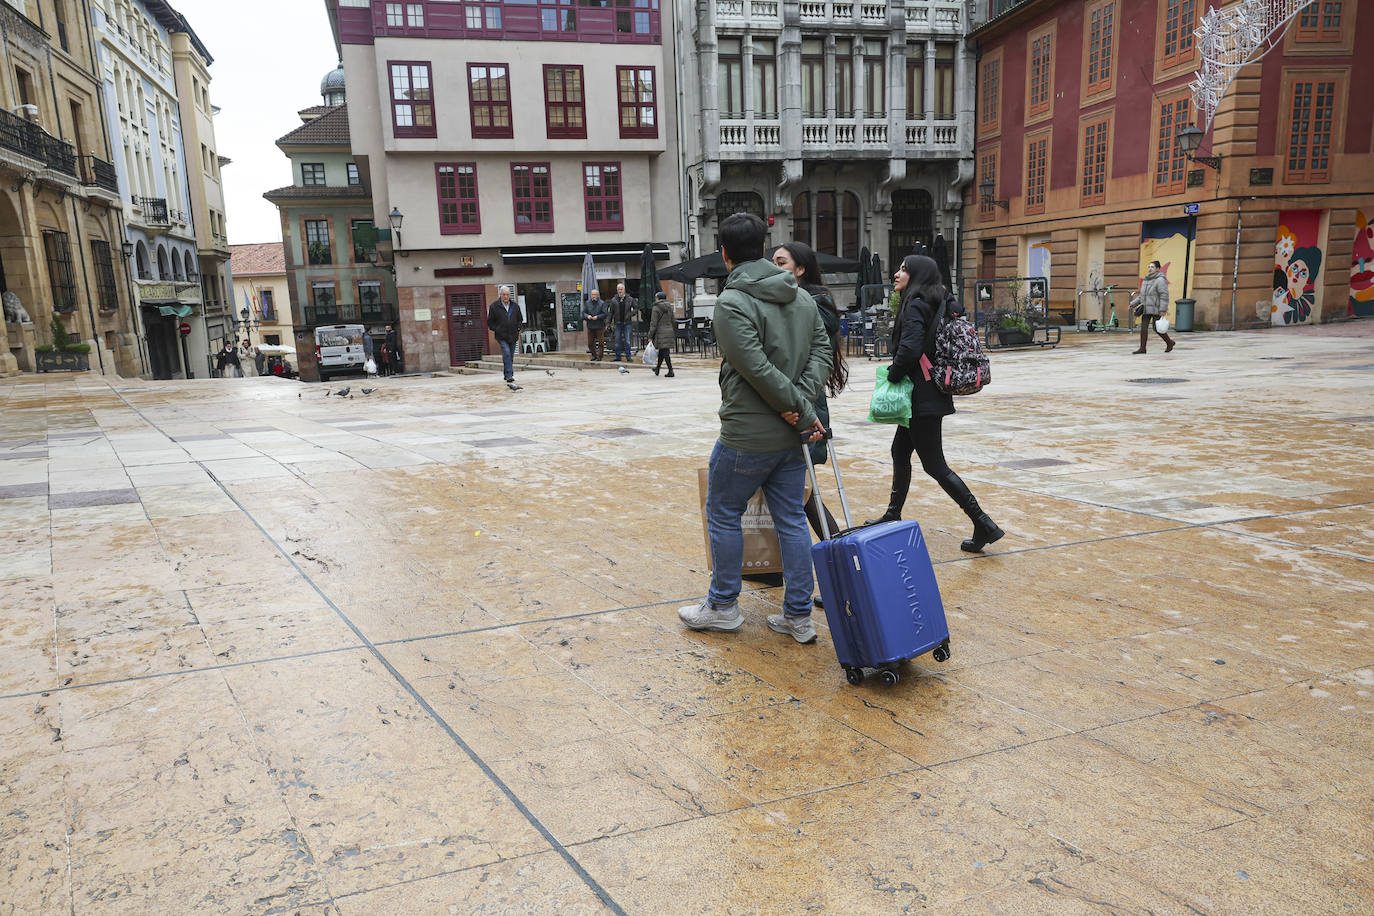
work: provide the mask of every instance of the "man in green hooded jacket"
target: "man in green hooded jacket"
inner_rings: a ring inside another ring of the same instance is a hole
[[[785,582],[783,614],[767,616],[768,627],[808,644],[817,638],[810,616],[813,581],[809,532],[803,508],[806,468],[800,445],[825,435],[814,408],[831,365],[830,340],[811,295],[798,288],[793,272],[782,270],[764,258],[765,224],[756,216],[741,213],[729,216],[720,226],[719,239],[729,275],[715,311],[714,332],[723,358],[719,376],[721,430],[709,463],[706,515],[713,569],[709,593],[699,603],[679,608],[679,617],[692,629],[734,631],[744,623],[737,600],[741,587],[743,551],[741,520],[750,497],[762,487],[777,533]]]

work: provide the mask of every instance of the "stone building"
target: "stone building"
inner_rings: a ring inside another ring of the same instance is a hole
[[[713,252],[719,220],[738,210],[752,212],[768,221],[773,245],[791,239],[807,242],[820,252],[855,260],[866,247],[891,266],[920,242],[929,246],[940,233],[953,245],[961,227],[962,191],[972,175],[972,69],[962,41],[970,5],[960,2],[854,2],[838,0],[702,0],[683,24],[684,164],[687,176],[688,234],[694,254]],[[842,307],[854,297],[839,286]]]
[[[611,294],[618,279],[638,292],[639,260],[646,243],[663,262],[681,256],[683,233],[674,48],[676,10],[655,0],[529,4],[510,1],[475,4],[326,0],[347,77],[348,115],[355,158],[371,186],[374,217],[386,236],[380,247],[394,265],[407,370],[444,368],[495,351],[483,319],[500,283],[515,285],[535,347],[581,350],[579,281],[584,256],[591,253],[603,295]]]
[[[248,343],[253,346],[261,344],[291,346],[295,340],[283,246],[277,242],[230,245],[233,284],[232,302],[239,311],[248,310]]]
[[[1195,327],[1224,329],[1257,324],[1294,325],[1374,312],[1374,182],[1374,115],[1360,93],[1374,75],[1374,7],[1323,1],[1305,6],[1276,37],[1273,51],[1241,68],[1208,125],[1195,106],[1189,85],[1201,64],[1197,36],[1206,5],[1174,0],[1027,0],[995,3],[993,18],[972,32],[968,41],[977,48],[977,191],[969,190],[964,254],[966,295],[974,295],[974,282],[1010,277],[1047,278],[1049,310],[1061,321],[1110,320],[1112,306],[1125,326],[1128,300],[1152,258],[1162,261],[1173,298],[1195,298]],[[1180,139],[1180,131],[1201,141],[1191,153]]]
[[[0,6],[0,40],[4,48],[7,78],[0,81],[0,294],[6,302],[0,330],[0,375],[36,370],[36,347],[53,342],[49,323],[55,314],[71,337],[90,345],[89,368],[102,374],[138,375],[143,366],[121,254],[120,192],[102,117],[96,55],[83,9],[61,0],[8,0]]]

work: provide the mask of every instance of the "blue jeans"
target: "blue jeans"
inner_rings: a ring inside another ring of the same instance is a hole
[[[811,540],[803,507],[806,470],[799,446],[781,451],[761,453],[740,452],[716,442],[709,463],[706,514],[713,569],[708,599],[716,606],[725,606],[740,595],[743,546],[741,520],[750,497],[762,487],[777,532],[785,583],[783,610],[787,616],[810,616],[813,575],[810,551]]]
[[[513,349],[515,345],[503,340],[498,341],[501,352],[503,367],[504,379],[507,381],[512,381],[514,377],[513,362]]]
[[[632,324],[627,321],[618,323],[615,327],[614,355],[615,359],[621,359],[623,350],[623,359],[629,360],[631,355],[631,340]]]

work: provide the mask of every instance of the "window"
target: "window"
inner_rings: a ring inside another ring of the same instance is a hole
[[[262,321],[275,322],[277,317],[275,307],[273,290],[269,289],[260,289],[258,293],[262,317]]]
[[[302,182],[304,186],[322,186],[326,184],[325,175],[325,168],[323,163],[303,163],[301,167],[302,171]]]
[[[552,194],[549,162],[541,163],[513,163],[511,167],[515,224],[516,233],[553,232]]]
[[[999,125],[1000,111],[1000,74],[1001,56],[986,58],[983,64],[979,92],[979,128],[984,131],[996,130]]]
[[[436,128],[430,66],[429,62],[389,62],[391,101],[394,133],[396,137],[436,137]]]
[[[16,66],[14,69],[16,80],[16,90],[21,104],[32,104],[32,99],[31,76],[27,71]]]
[[[476,138],[513,138],[508,66],[504,64],[469,64],[468,69],[472,135]]]
[[[1110,130],[1110,118],[1100,118],[1083,124],[1081,204],[1085,206],[1104,203]]]
[[[406,8],[407,27],[412,28],[424,28],[424,9],[423,4],[417,3],[407,3]]]
[[[334,281],[313,281],[311,285],[311,304],[316,311],[315,322],[330,323],[338,317],[336,308],[337,298],[336,287]]]
[[[53,230],[43,230],[42,235],[53,299],[53,310],[59,312],[72,312],[77,308],[76,287],[72,265],[68,233]]]
[[[328,220],[319,219],[308,219],[304,221],[305,227],[306,250],[308,265],[328,265],[333,264]]]
[[[1196,0],[1164,0],[1163,45],[1160,64],[1165,69],[1192,61],[1194,41],[1194,30],[1197,25]]]
[[[115,311],[119,307],[117,288],[109,243],[103,240],[91,240],[90,247],[96,276],[98,308],[103,311]]]
[[[855,113],[854,107],[855,103],[853,88],[854,78],[851,39],[836,39],[835,46],[836,118],[852,118]]]
[[[347,180],[348,186],[359,186],[361,183],[359,170],[357,164],[352,162],[346,164]]]
[[[803,192],[795,197],[793,203],[794,225],[794,238],[810,245],[815,238],[813,248],[820,253],[854,258],[858,251],[860,208],[858,197],[852,193],[823,190],[815,192]]]
[[[810,196],[809,192],[803,192],[794,199],[793,211],[794,223],[793,238],[798,241],[809,246],[811,245],[811,239]]]
[[[906,119],[911,120],[922,120],[926,117],[924,96],[925,82],[925,46],[921,42],[908,46],[906,64]]]
[[[554,0],[541,0],[541,26],[544,32],[568,32],[575,33],[577,29],[577,10],[569,7],[568,0]]]
[[[651,25],[650,8],[650,0],[615,0],[615,5],[618,9],[616,15],[616,31],[621,34],[636,34],[645,35],[650,34]],[[595,0],[591,0],[587,5],[603,5]]]
[[[1318,0],[1302,10],[1299,15],[1295,35],[1296,40],[1300,42],[1337,42],[1342,40],[1342,0]]]
[[[936,116],[937,120],[952,120],[956,119],[955,104],[955,45],[951,43],[937,43],[934,70]]]
[[[1047,29],[1037,33],[1033,33],[1029,40],[1029,71],[1027,113],[1029,118],[1049,112],[1051,106],[1052,86],[1052,48],[1053,32]]]
[[[385,4],[386,23],[389,28],[424,28],[424,8],[422,3],[405,3],[389,2]]]
[[[377,233],[373,219],[352,219],[350,223],[353,258],[354,264],[371,264],[377,261],[376,247]]]
[[[820,118],[826,116],[825,83],[825,65],[822,39],[814,38],[803,38],[802,43],[801,72],[802,116],[810,118]]]
[[[466,28],[470,30],[500,30],[502,26],[501,7],[497,5],[480,6],[476,5],[465,6]]]
[[[863,57],[865,104],[865,115],[869,118],[885,118],[887,110],[886,99],[885,61],[882,40],[865,40]]]
[[[584,163],[584,201],[587,231],[624,229],[621,196],[621,175],[619,163]]]
[[[656,106],[655,73],[654,68],[618,67],[617,71],[620,124],[620,138],[656,138],[658,134],[656,118]]]
[[[993,189],[991,198],[996,198],[998,191],[997,181],[998,155],[998,149],[993,149],[981,154],[979,162],[979,185],[991,180]],[[996,206],[991,199],[983,199],[980,193],[980,203],[979,216],[980,220],[991,220],[995,213]]]
[[[1161,101],[1157,137],[1156,161],[1153,188],[1156,196],[1178,193],[1185,189],[1186,160],[1181,145],[1176,139],[1179,129],[1188,126],[1190,122],[1190,93],[1183,92],[1166,97]]]
[[[1045,134],[1029,139],[1026,146],[1026,180],[1024,206],[1026,214],[1043,213],[1045,208],[1049,134]]]
[[[836,208],[835,193],[831,191],[820,191],[815,196],[815,251],[834,254],[836,243]]]
[[[583,70],[581,66],[547,65],[543,67],[545,98],[546,132],[548,138],[587,138],[585,117],[583,83]]]
[[[752,68],[752,87],[755,118],[774,119],[778,118],[777,92],[777,63],[775,53],[776,44],[772,39],[755,39],[751,42],[753,47]]]
[[[744,118],[742,67],[741,42],[736,38],[718,40],[718,106],[721,118]]]
[[[1284,170],[1284,182],[1302,184],[1327,182],[1330,178],[1330,160],[1336,84],[1333,80],[1308,80],[1294,81],[1290,115],[1288,149]]]
[[[381,291],[381,282],[377,280],[358,280],[357,285],[358,302],[364,307],[364,315],[368,311],[376,311],[382,300]],[[372,315],[366,317],[375,320]]]
[[[1093,7],[1088,11],[1086,92],[1090,95],[1110,89],[1113,83],[1113,65],[1115,0],[1108,0]]]
[[[402,27],[404,23],[403,7],[403,3],[385,3],[386,23],[388,27]]]
[[[436,174],[440,229],[442,235],[480,233],[480,217],[477,188],[475,163],[436,163]]]

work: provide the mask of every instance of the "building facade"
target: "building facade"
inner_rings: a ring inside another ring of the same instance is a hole
[[[952,243],[960,230],[962,189],[972,175],[972,73],[962,40],[972,5],[959,2],[849,2],[845,0],[711,0],[690,5],[683,33],[684,153],[687,176],[687,232],[696,255],[714,250],[720,220],[736,211],[754,212],[770,224],[771,244],[798,239],[825,253],[855,260],[867,248],[893,266],[919,243],[929,246],[940,233]],[[843,308],[853,297],[838,288]]]
[[[1374,216],[1374,115],[1358,94],[1374,75],[1374,11],[1369,5],[1319,0],[1297,13],[1268,55],[1246,65],[1226,92],[1209,127],[1197,114],[1189,84],[1200,67],[1197,32],[1205,4],[1176,0],[1028,0],[996,4],[994,17],[969,36],[978,53],[976,183],[993,191],[968,193],[964,294],[975,295],[975,282],[1030,276],[1048,280],[1048,307],[1061,321],[1110,320],[1113,306],[1122,326],[1127,324],[1128,294],[1138,286],[1148,260],[1161,260],[1174,298],[1195,299],[1195,327],[1226,329],[1261,324],[1294,325],[1374,312],[1374,252],[1369,222]],[[1177,138],[1189,127],[1201,130],[1201,144],[1191,156]]]
[[[395,278],[379,252],[373,205],[365,178],[352,152],[343,68],[328,73],[321,85],[321,97],[337,104],[312,107],[299,112],[304,124],[277,140],[277,146],[290,158],[293,183],[263,195],[280,209],[289,320],[294,325],[298,368],[306,380],[318,380],[314,329],[320,325],[361,324],[375,340],[383,341],[387,328],[399,322]]]
[[[684,235],[674,50],[675,9],[653,0],[600,4],[451,3],[326,0],[347,77],[349,121],[355,158],[371,185],[374,219],[387,235],[380,245],[395,269],[405,363],[409,372],[451,366],[496,350],[485,327],[486,306],[497,297],[497,284],[514,284],[529,327],[547,349],[581,350],[585,340],[578,311],[583,256],[592,254],[601,292],[609,296],[620,279],[643,299],[653,292],[639,291],[640,255],[647,244],[661,262],[681,257]]]
[[[100,75],[103,85],[104,114],[116,152],[114,159],[122,198],[126,240],[132,247],[130,261],[142,347],[151,377],[164,379],[204,376],[200,356],[208,347],[199,278],[199,254],[193,223],[176,83],[173,72],[172,30],[182,27],[182,19],[164,3],[139,0],[94,0],[90,6]],[[190,326],[190,334],[181,334],[182,325]]]
[[[95,51],[83,6],[60,0],[8,0],[0,5],[0,41],[4,45],[6,78],[0,81],[0,275],[0,294],[5,306],[0,332],[0,375],[37,369],[36,348],[52,343],[51,320],[55,315],[69,335],[90,346],[89,363],[92,371],[129,376],[140,374],[143,366],[121,254],[120,192],[102,113]]]
[[[290,288],[287,278],[283,245],[277,242],[232,245],[230,262],[233,281],[233,301],[240,314],[247,309],[247,341],[251,345],[293,346],[294,340]]]

